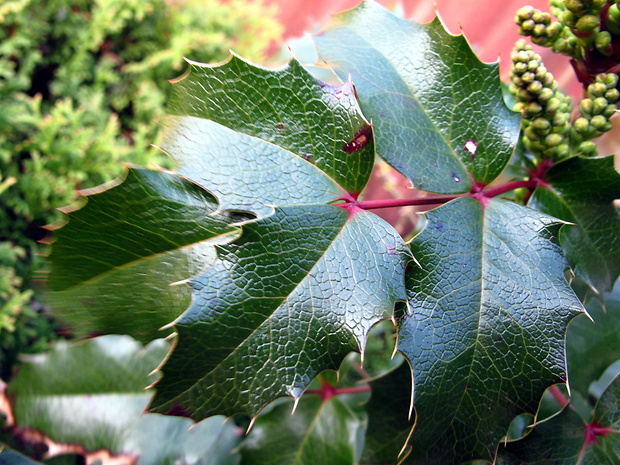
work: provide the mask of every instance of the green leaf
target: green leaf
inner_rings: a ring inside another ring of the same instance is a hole
[[[240,454],[235,450],[242,438],[242,431],[224,417],[220,416],[211,417],[198,423],[186,418],[159,415],[155,414],[146,414],[141,417],[131,430],[127,431],[120,449],[124,455],[140,457],[137,465],[161,465],[179,463],[183,463],[199,465],[238,465],[240,461]]]
[[[400,366],[390,373],[371,382],[372,395],[367,406],[368,414],[368,425],[364,450],[359,464],[364,465],[391,464],[399,463],[398,459],[414,424],[414,415],[409,416],[408,408],[412,402],[411,367],[404,361]],[[405,457],[409,452],[408,448],[402,453]]]
[[[7,391],[7,398],[11,399],[16,431],[35,431],[43,436],[37,437],[59,453],[78,453],[94,459],[109,455],[126,458],[128,464],[139,458],[135,465],[161,465],[179,462],[206,465],[235,465],[239,463],[240,454],[232,452],[241,440],[242,432],[231,422],[226,422],[224,417],[212,417],[197,424],[186,418],[143,413],[154,391],[144,389],[158,377],[153,373],[165,357],[169,345],[162,340],[154,341],[144,348],[128,336],[103,336],[78,344],[58,343],[51,353],[29,357]]]
[[[377,152],[397,170],[406,176],[417,189],[449,194],[468,192],[472,186],[472,180],[486,185],[496,178],[508,163],[518,139],[520,116],[507,109],[503,99],[497,64],[483,64],[474,54],[463,36],[450,36],[438,19],[424,26],[397,18],[373,1],[366,0],[356,8],[337,15],[332,26],[315,38],[321,57],[345,80],[349,75],[355,84],[363,112],[373,122]]]
[[[227,62],[215,67],[191,62],[188,72],[174,83],[172,99],[165,124],[168,128],[163,147],[177,162],[177,172],[199,183],[220,199],[221,208],[251,211],[261,216],[270,214],[274,207],[281,206],[330,202],[342,197],[345,191],[355,195],[360,192],[368,180],[374,161],[374,148],[370,129],[360,111],[350,82],[334,87],[318,81],[297,62],[292,60],[284,69],[272,70],[256,67],[233,55]]]
[[[0,465],[42,465],[42,463],[33,460],[13,450],[7,448],[0,444]]]
[[[576,318],[569,326],[567,337],[567,352],[569,376],[571,390],[579,391],[584,397],[588,397],[590,384],[601,376],[610,365],[620,359],[620,311],[620,287],[612,294],[605,294],[603,302],[595,299],[590,300],[586,307],[589,315],[582,315]]]
[[[620,465],[620,375],[612,381],[595,406],[592,423],[588,424],[569,406],[558,415],[536,425],[531,433],[523,439],[500,448],[497,465],[545,465],[550,463],[560,465]]]
[[[561,413],[547,420],[536,425],[533,429],[524,439],[501,446],[498,451],[497,465],[572,465],[577,464],[581,453],[586,432],[586,426],[580,416],[570,408],[565,408]]]
[[[300,399],[292,415],[293,401],[280,401],[259,415],[251,432],[242,445],[241,450],[244,465],[277,465],[310,464],[350,465],[358,463],[357,451],[362,440],[365,427],[365,420],[337,395],[324,402],[318,395],[309,395]]]
[[[566,381],[564,345],[566,327],[569,321],[584,310],[563,276],[566,265],[558,246],[550,240],[558,227],[558,220],[511,202],[487,199],[482,203],[470,197],[462,197],[429,212],[426,227],[411,243],[412,250],[422,269],[411,266],[407,276],[409,307],[400,321],[399,348],[411,363],[414,380],[416,424],[411,440],[412,454],[410,463],[455,463],[475,459],[492,460],[498,441],[505,435],[512,418],[524,412],[535,412],[545,387]]]
[[[108,449],[117,451],[124,433],[136,422],[146,407],[153,393],[144,389],[158,377],[151,374],[163,360],[169,346],[162,339],[154,341],[144,348],[128,336],[104,336],[73,345],[59,341],[51,353],[29,356],[7,391],[8,398],[13,400],[12,405],[15,422],[18,427],[36,430],[57,443],[81,444],[86,450]]]
[[[158,383],[153,408],[161,413],[179,407],[189,412],[193,418],[201,418],[215,413],[229,415],[241,412],[256,415],[263,406],[275,398],[288,395],[297,399],[315,375],[326,369],[337,369],[347,353],[353,350],[363,350],[368,331],[375,323],[392,315],[395,301],[405,299],[404,268],[410,255],[396,231],[374,214],[362,211],[355,212],[334,206],[299,206],[279,209],[271,216],[243,226],[243,236],[233,243],[218,247],[218,261],[203,274],[188,281],[194,292],[193,304],[175,323],[179,341],[165,366],[163,379]]]
[[[545,177],[548,186],[538,187],[528,204],[534,208],[561,219],[576,224],[563,228],[560,234],[560,242],[575,273],[586,280],[601,293],[610,291],[620,273],[620,211],[614,201],[620,198],[620,176],[614,166],[614,156],[601,158],[585,158],[575,157],[562,162],[552,167]]]
[[[170,287],[170,283],[185,279],[202,271],[215,260],[214,248],[206,241],[237,231],[230,224],[248,217],[219,211],[216,200],[207,192],[183,178],[170,173],[130,168],[124,181],[107,190],[89,195],[85,206],[69,215],[68,224],[54,232],[55,240],[51,256],[52,270],[48,282],[53,292],[50,297],[56,312],[72,324],[80,336],[91,332],[128,334],[146,342],[161,336],[158,329],[169,323],[184,311],[189,303],[189,293],[185,286]]]

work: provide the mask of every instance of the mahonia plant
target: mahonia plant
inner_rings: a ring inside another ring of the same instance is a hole
[[[53,451],[80,453],[93,460],[148,464],[175,459],[189,463],[298,464],[456,464],[473,461],[508,464],[563,463],[616,463],[620,454],[620,381],[611,367],[620,357],[618,338],[620,297],[612,291],[620,272],[620,179],[611,156],[595,158],[591,140],[609,128],[618,79],[610,66],[593,77],[577,118],[571,118],[571,103],[530,47],[520,41],[513,56],[512,85],[518,113],[506,106],[496,64],[481,63],[463,37],[449,34],[438,19],[423,25],[398,18],[370,0],[360,5],[335,17],[332,24],[314,38],[320,57],[341,80],[333,85],[317,79],[295,59],[280,69],[262,69],[235,55],[215,66],[190,61],[188,72],[174,81],[162,150],[175,159],[175,172],[130,167],[116,183],[84,193],[81,204],[68,210],[67,224],[55,230],[48,283],[54,307],[80,335],[107,334],[76,345],[59,344],[50,354],[29,360],[0,397],[8,431],[32,443],[35,436]],[[521,29],[545,44],[575,40],[574,59],[587,64],[596,49],[592,18],[607,18],[612,2],[554,2],[565,14],[559,27],[546,15],[520,10]],[[411,199],[368,199],[364,193],[377,155],[407,179],[418,195]],[[373,211],[410,205],[430,206],[412,238],[405,238]],[[69,410],[88,412],[88,420],[65,413]],[[582,301],[597,324],[593,330]]]

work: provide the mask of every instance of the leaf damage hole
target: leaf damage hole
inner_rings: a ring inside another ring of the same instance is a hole
[[[476,141],[472,139],[467,139],[463,147],[463,150],[471,155],[472,161],[475,160],[477,149],[479,145]]]

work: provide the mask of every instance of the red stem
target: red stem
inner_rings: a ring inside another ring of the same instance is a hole
[[[340,395],[361,393],[370,392],[370,385],[364,385],[349,387],[338,388],[331,385],[325,381],[321,379],[322,388],[306,390],[305,394],[319,394],[324,402],[336,395]]]
[[[393,199],[360,201],[352,201],[349,199],[340,199],[349,204],[353,204],[358,208],[363,210],[389,208],[407,206],[426,205],[443,204],[460,197],[469,196],[477,198],[490,198],[498,196],[516,189],[523,188],[534,189],[541,184],[541,179],[532,179],[525,181],[514,181],[480,190],[475,188],[470,192],[462,194],[452,195],[437,195],[411,199]]]
[[[568,405],[569,401],[558,387],[558,386],[554,385],[549,388],[549,392],[560,405],[562,408]]]

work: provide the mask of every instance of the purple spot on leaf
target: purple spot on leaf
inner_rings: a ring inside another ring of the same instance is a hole
[[[452,172],[451,175],[452,178],[455,183],[459,183],[461,180],[459,176],[456,173]]]
[[[284,129],[284,125],[281,121],[279,124],[278,122],[278,129],[282,130]]]
[[[437,221],[435,224],[435,228],[441,231],[442,231],[444,227],[444,223],[441,221]]]

